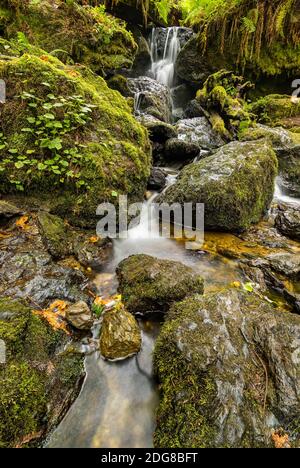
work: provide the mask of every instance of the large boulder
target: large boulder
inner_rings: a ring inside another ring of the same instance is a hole
[[[248,141],[265,138],[269,140],[272,144],[279,161],[279,169],[280,177],[279,181],[281,188],[297,196],[300,196],[300,134],[292,132],[281,127],[276,127],[272,128],[265,125],[258,125],[255,127],[250,128],[241,134],[241,140]]]
[[[245,448],[274,447],[277,433],[281,432],[287,437],[288,445],[298,447],[300,442],[298,424],[300,414],[299,379],[300,372],[299,349],[300,320],[298,316],[277,310],[254,294],[230,290],[205,296],[195,296],[173,306],[168,315],[156,345],[155,354],[155,368],[161,384],[161,397],[154,440],[156,447],[191,448]]]
[[[128,86],[135,98],[135,110],[140,113],[150,115],[164,122],[170,122],[171,118],[171,114],[172,104],[170,91],[167,87],[153,79],[148,77],[142,76],[143,77],[128,79]]]
[[[287,127],[294,126],[293,120],[300,117],[300,99],[293,99],[288,95],[271,94],[263,97],[253,103],[249,106],[251,111],[256,114],[259,122],[268,125],[272,127],[281,126]]]
[[[44,0],[43,2],[31,2],[24,8],[21,16],[15,13],[11,8],[7,8],[7,22],[5,30],[6,37],[12,38],[19,32],[25,33],[30,42],[57,57],[66,63],[81,63],[89,67],[99,74],[110,73],[117,70],[131,67],[134,60],[137,47],[132,34],[126,30],[125,23],[97,8],[85,5],[81,6],[76,2],[72,2]]]
[[[179,120],[175,127],[178,134],[178,139],[183,142],[192,144],[198,146],[199,150],[212,150],[224,145],[225,143],[224,139],[219,135],[217,131],[213,130],[211,125],[206,117],[200,117],[196,118]]]
[[[166,312],[174,302],[181,300],[188,295],[195,293],[202,294],[204,288],[203,279],[190,268],[178,262],[162,260],[146,255],[134,255],[120,263],[117,270],[117,274],[119,282],[119,290],[122,295],[126,307],[131,313],[143,316],[162,314]]]
[[[149,135],[152,142],[156,143],[163,144],[169,139],[177,137],[177,133],[175,127],[154,117],[151,115],[140,115],[139,120],[145,128],[149,131]]]
[[[65,332],[52,329],[50,325],[40,317],[36,315],[26,306],[22,303],[5,298],[0,298],[0,339],[4,341],[6,349],[6,362],[0,366],[0,412],[2,416],[0,422],[0,448],[37,446],[40,440],[56,427],[64,416],[66,411],[78,395],[84,375],[82,356],[63,350],[69,341],[69,337]]]
[[[275,220],[275,225],[279,232],[288,237],[295,240],[300,241],[300,211],[299,207],[294,206],[290,206],[281,204],[278,208],[278,211]]]
[[[277,158],[270,144],[265,141],[258,142],[233,142],[219,149],[215,154],[204,159],[199,162],[190,164],[183,169],[178,178],[176,183],[170,187],[157,199],[157,203],[203,203],[205,207],[205,230],[241,231],[247,229],[251,224],[259,221],[268,209],[273,198],[274,188],[274,181],[277,174]]]
[[[123,308],[109,311],[104,314],[102,323],[100,339],[100,349],[103,357],[109,360],[123,360],[136,354],[140,351],[142,342],[141,333],[139,326],[133,315],[128,312]]]
[[[99,204],[104,202],[119,203],[116,194],[127,194],[131,201],[142,200],[150,172],[150,146],[146,130],[135,120],[125,99],[118,93],[108,88],[104,80],[82,67],[68,67],[45,53],[38,56],[25,54],[18,58],[0,61],[0,78],[6,81],[8,90],[6,103],[1,105],[0,116],[2,129],[0,157],[0,190],[1,194],[20,193],[28,197],[34,197],[54,214],[59,214],[78,225],[95,227],[97,221],[96,210]],[[15,113],[16,105],[20,111]],[[27,77],[23,81],[20,76]]]

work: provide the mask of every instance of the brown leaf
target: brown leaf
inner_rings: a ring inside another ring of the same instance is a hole
[[[289,436],[285,433],[284,433],[283,429],[278,429],[272,433],[272,439],[274,443],[275,448],[280,449],[292,448],[289,442]]]

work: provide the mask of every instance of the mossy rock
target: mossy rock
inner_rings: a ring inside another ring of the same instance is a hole
[[[125,305],[129,312],[139,315],[144,316],[155,314],[162,314],[166,312],[174,302],[181,300],[188,295],[197,293],[202,294],[204,289],[203,279],[190,268],[178,262],[163,260],[146,255],[134,255],[123,261],[118,267],[117,272],[119,283],[119,290]]]
[[[6,103],[1,108],[1,153],[0,194],[10,194],[21,190],[26,197],[34,196],[47,203],[54,214],[65,215],[76,224],[95,226],[97,206],[103,202],[118,203],[117,194],[126,194],[133,201],[142,200],[150,172],[151,157],[150,146],[146,130],[135,120],[125,99],[118,93],[108,88],[104,80],[83,67],[69,67],[45,53],[40,56],[25,53],[19,57],[0,61],[0,78],[6,81],[8,92]],[[55,127],[48,130],[51,120]]]
[[[300,196],[300,134],[296,132],[292,132],[281,127],[270,127],[258,124],[254,127],[248,129],[240,134],[241,141],[252,141],[262,139],[266,139],[270,141],[278,158],[279,166],[280,183],[283,189],[296,196]]]
[[[215,154],[200,161],[186,166],[179,175],[176,183],[169,188],[157,199],[157,203],[169,203],[167,204],[193,202],[195,212],[197,203],[203,203],[205,210],[205,229],[221,231],[244,231],[253,223],[257,223],[267,211],[273,198],[275,178],[278,170],[278,162],[271,145],[266,140],[257,142],[233,142],[220,148]]]
[[[273,94],[275,95],[268,95],[249,105],[249,109],[252,113],[256,114],[259,122],[273,127],[280,126],[294,126],[293,119],[300,118],[300,99],[292,99],[291,96],[285,95]]]
[[[161,384],[161,399],[157,417],[157,426],[154,438],[155,446],[161,448],[248,448],[273,447],[272,432],[281,428],[290,437],[289,442],[292,446],[299,446],[299,434],[293,432],[292,421],[299,420],[299,362],[293,358],[295,350],[293,340],[298,336],[300,328],[300,319],[297,315],[287,314],[274,309],[266,302],[254,294],[233,290],[224,291],[219,293],[202,296],[194,296],[174,305],[167,316],[156,345],[154,359],[155,370]]]
[[[0,366],[0,448],[35,445],[61,420],[66,410],[78,394],[80,384],[83,374],[83,361],[81,355],[60,353],[69,339],[65,333],[53,330],[45,321],[34,315],[32,311],[22,303],[6,298],[0,298],[0,339],[4,341],[6,350],[6,362]]]
[[[131,32],[127,31],[125,23],[104,12],[101,7],[81,6],[76,2],[66,2],[61,0],[51,1],[47,0],[42,2],[32,2],[25,8],[9,15],[9,9],[6,18],[5,36],[10,39],[21,31],[32,44],[43,49],[67,63],[82,63],[101,74],[124,68],[130,68],[134,60],[137,47]]]

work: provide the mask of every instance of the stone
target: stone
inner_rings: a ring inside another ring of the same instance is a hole
[[[203,294],[204,284],[202,277],[189,267],[175,261],[161,260],[157,258],[146,255],[133,255],[119,264],[117,271],[117,275],[119,282],[119,290],[127,310],[132,313],[141,316],[153,316],[166,313],[172,303],[181,300],[188,295],[195,293]]]
[[[300,254],[291,253],[287,253],[283,252],[284,253],[278,253],[267,256],[266,259],[269,263],[270,267],[276,272],[284,275],[290,278],[300,279]]]
[[[36,448],[60,422],[78,395],[84,378],[83,357],[79,354],[64,351],[70,341],[70,337],[60,330],[54,330],[45,319],[33,313],[30,307],[21,302],[7,298],[0,297],[0,340],[4,340],[6,348],[6,363],[0,366],[0,413],[5,414],[5,418],[0,418],[0,448],[10,448],[21,447]]]
[[[200,203],[205,204],[205,230],[211,230],[236,232],[246,230],[251,224],[256,223],[265,215],[271,204],[274,192],[274,183],[277,172],[278,164],[276,156],[270,144],[264,140],[257,142],[233,142],[221,148],[212,155],[198,162],[186,166],[181,172],[176,182],[157,198],[156,203],[179,203],[183,204],[187,202]]]
[[[150,115],[164,122],[169,123],[171,119],[171,113],[172,103],[170,90],[164,85],[151,78],[143,76],[138,78],[128,79],[128,85],[133,95],[138,99],[136,103],[136,112]]]
[[[91,268],[95,270],[102,268],[109,260],[111,257],[113,249],[113,245],[111,240],[106,238],[106,239],[95,238],[95,240],[91,241],[91,237],[79,234],[74,238],[73,245],[74,254],[82,266],[86,267]]]
[[[282,189],[295,196],[300,196],[300,133],[294,133],[281,127],[276,127],[272,128],[265,125],[258,125],[253,128],[249,128],[246,132],[242,134],[242,140],[253,140],[265,138],[269,140],[272,144],[279,161],[279,171],[280,175],[279,184]]]
[[[46,212],[40,212],[37,217],[38,221],[39,230],[46,248],[53,257],[57,259],[66,257],[72,253],[72,240],[71,231],[63,220],[57,216],[52,215]]]
[[[160,120],[150,115],[142,115],[139,119],[143,125],[149,132],[151,141],[155,143],[161,143],[163,144],[169,139],[177,137],[177,132],[175,128],[171,125]]]
[[[217,132],[212,129],[211,125],[205,117],[199,117],[197,118],[189,119],[185,119],[178,121],[175,127],[178,134],[178,139],[184,142],[193,144],[198,146],[199,150],[212,150],[224,145],[226,143],[222,138]]]
[[[2,218],[9,219],[22,214],[24,212],[21,210],[16,206],[9,202],[4,200],[0,200],[0,219]]]
[[[192,142],[186,141],[183,139],[176,138],[172,138],[167,141],[165,147],[165,156],[168,161],[181,161],[192,160],[200,155],[200,150],[198,144]]]
[[[136,354],[140,351],[142,342],[141,332],[135,317],[124,309],[110,310],[104,314],[101,328],[100,343],[100,349],[103,357],[109,360],[121,360],[126,359]]]
[[[157,167],[154,167],[151,172],[151,174],[148,183],[148,189],[150,190],[154,190],[161,191],[165,188],[167,181],[167,176],[165,171],[164,170]]]
[[[204,112],[202,107],[200,103],[197,99],[194,99],[190,101],[186,108],[184,112],[184,118],[187,119],[197,118],[202,117],[204,116]]]
[[[295,240],[300,241],[300,211],[299,207],[293,206],[284,205],[280,204],[278,207],[278,211],[275,220],[275,225],[279,232],[285,236]]]
[[[167,316],[156,345],[154,363],[161,387],[161,397],[154,440],[155,447],[191,448],[245,448],[274,447],[272,433],[281,428],[287,434],[291,445],[297,447],[300,442],[298,427],[300,412],[300,359],[300,317],[276,309],[254,293],[248,293],[236,290],[227,290],[204,296],[196,295],[174,305]]]
[[[86,330],[90,330],[93,324],[93,318],[92,313],[88,305],[84,301],[80,301],[72,305],[69,305],[66,310],[66,318],[69,323],[75,328],[79,330],[85,331]]]

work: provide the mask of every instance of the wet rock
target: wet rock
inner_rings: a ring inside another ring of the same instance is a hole
[[[135,110],[144,114],[148,114],[164,122],[170,122],[171,116],[171,110],[172,106],[170,90],[162,84],[151,78],[143,76],[138,78],[130,79],[128,81],[129,88],[136,97],[137,102],[136,107],[138,108]]]
[[[0,221],[2,217],[3,218],[8,219],[22,214],[22,210],[21,210],[16,206],[4,200],[0,200]]]
[[[289,437],[290,443],[297,447],[300,441],[296,425],[300,415],[299,358],[300,317],[274,309],[256,295],[232,290],[228,290],[220,293],[193,297],[173,306],[168,315],[157,343],[155,353],[155,367],[161,383],[162,398],[158,412],[158,423],[154,439],[155,447],[229,447],[233,448],[246,447],[273,447],[272,433],[281,427]]]
[[[245,143],[233,142],[219,149],[215,154],[204,159],[199,162],[190,164],[183,169],[176,182],[157,198],[157,203],[174,203],[178,202],[182,204],[186,202],[205,203],[205,229],[210,230],[237,231],[247,230],[251,224],[259,221],[269,208],[273,198],[275,178],[277,174],[277,158],[271,146],[266,141]]]
[[[0,339],[5,341],[6,349],[6,363],[0,366],[0,413],[6,416],[0,420],[0,444],[2,448],[23,447],[37,446],[46,435],[58,425],[68,409],[78,395],[84,375],[83,358],[77,354],[62,351],[71,338],[60,330],[55,330],[43,319],[33,313],[30,308],[20,302],[5,298],[0,298]]]
[[[282,274],[288,277],[296,279],[300,279],[300,255],[293,253],[278,253],[267,256],[266,259],[269,263],[271,269],[278,273]]]
[[[87,235],[81,235],[80,233],[74,236],[73,246],[74,254],[80,263],[82,265],[96,270],[104,266],[109,260],[112,254],[113,249],[113,245],[111,239],[104,239],[96,238],[91,241],[91,236]]]
[[[181,141],[195,145],[197,145],[199,149],[210,150],[216,149],[225,144],[225,142],[216,131],[213,130],[208,120],[204,117],[197,118],[180,120],[176,125],[176,130],[178,134],[178,137]]]
[[[292,239],[300,241],[300,209],[297,207],[285,205],[278,205],[278,211],[277,215],[275,219],[275,225],[279,232],[284,235]]]
[[[66,318],[69,323],[75,328],[79,330],[90,330],[93,324],[93,318],[92,313],[88,305],[83,301],[81,301],[67,307],[66,314]]]
[[[176,63],[175,69],[178,76],[184,80],[194,84],[198,84],[203,81],[218,67],[214,66],[212,67],[204,58],[199,47],[199,39],[195,34],[184,46],[181,50],[178,56]]]
[[[151,53],[148,41],[146,39],[137,29],[134,33],[135,39],[138,46],[138,50],[136,54],[134,63],[132,68],[132,72],[131,76],[139,77],[146,74],[146,71],[150,68],[151,62]]]
[[[167,181],[167,176],[165,171],[164,170],[157,167],[154,167],[152,170],[151,175],[148,182],[148,189],[151,190],[156,190],[160,191],[164,189],[166,185]]]
[[[204,288],[203,279],[190,268],[178,262],[162,260],[146,255],[134,255],[120,263],[117,270],[117,274],[119,282],[119,289],[126,307],[131,313],[143,316],[166,313],[172,303],[181,300],[188,295],[195,293],[202,294]]]
[[[191,119],[195,118],[204,117],[204,114],[203,109],[200,103],[197,99],[192,99],[194,100],[190,101],[186,108],[184,112],[184,118],[187,119]]]
[[[132,314],[131,314],[124,309],[114,310],[105,313],[103,319],[101,330],[100,343],[100,349],[103,357],[109,360],[122,360],[134,355],[140,351],[142,341],[141,334],[138,323]]]
[[[46,248],[53,257],[57,259],[66,257],[68,255],[72,254],[72,242],[71,233],[69,229],[65,223],[62,219],[56,216],[50,214],[46,212],[40,212],[38,215],[38,223],[41,235]]]
[[[149,130],[151,140],[156,143],[165,143],[168,139],[172,138],[177,137],[177,133],[175,128],[171,125],[161,121],[158,119],[150,115],[144,115],[138,120]]]
[[[296,196],[300,196],[300,134],[288,131],[280,127],[273,128],[263,125],[258,125],[255,127],[250,129],[242,135],[242,139],[250,141],[263,138],[267,138],[272,144],[278,158],[280,175],[280,187]]]
[[[192,142],[186,141],[183,139],[176,138],[172,138],[166,142],[165,149],[165,156],[168,161],[173,161],[177,160],[181,161],[190,160],[190,161],[197,157],[200,153],[200,150],[198,144]]]

